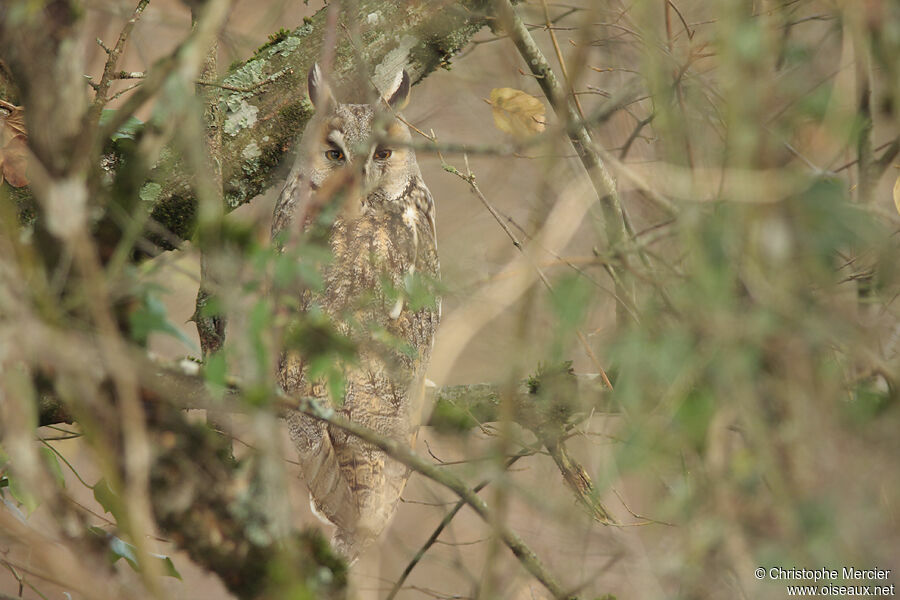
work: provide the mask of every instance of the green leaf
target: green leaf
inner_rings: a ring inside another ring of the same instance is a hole
[[[110,563],[114,563],[121,559],[125,559],[131,568],[137,571],[141,570],[138,560],[135,546],[108,532],[98,527],[90,527],[89,530],[92,534],[107,541],[109,554]],[[154,560],[159,561],[159,565],[164,575],[179,579],[183,579],[169,556],[149,552],[149,556]]]
[[[119,538],[110,534],[108,544],[113,563],[122,558],[124,558],[134,570],[138,571],[138,563],[135,551],[135,547]]]
[[[143,122],[132,116],[127,119],[123,125],[115,132],[111,136],[112,141],[116,141],[124,138],[134,140],[138,131],[143,127]],[[113,117],[116,111],[113,109],[104,109],[101,114],[100,121],[101,126],[109,122]]]
[[[571,330],[579,326],[583,321],[593,298],[593,291],[591,283],[578,274],[572,274],[564,277],[555,284],[551,299],[552,307],[564,330]]]
[[[222,352],[218,352],[207,358],[203,370],[207,383],[211,384],[216,387],[223,389],[226,388],[227,366],[224,354]]]
[[[409,309],[415,312],[425,308],[436,310],[437,306],[438,286],[438,282],[432,278],[418,273],[408,273],[404,278],[404,290],[409,303]]]
[[[415,347],[404,339],[392,334],[387,328],[379,326],[373,326],[370,330],[372,339],[383,344],[388,348],[403,354],[412,359],[416,359],[419,353]]]
[[[24,487],[22,485],[18,477],[8,478],[8,489],[13,498],[23,507],[29,515],[38,507],[40,503],[37,497]]]
[[[169,556],[156,554],[151,554],[151,556],[159,559],[162,563],[163,571],[165,575],[181,580],[182,578],[180,574],[176,568],[173,562]]]
[[[41,447],[40,450],[50,471],[57,483],[61,487],[65,487],[65,479],[57,455],[49,448],[45,447]]]
[[[139,190],[139,197],[141,201],[151,205],[155,204],[162,192],[162,187],[159,183],[153,182],[148,182]]]
[[[344,400],[346,389],[346,382],[343,370],[341,367],[341,361],[335,360],[332,356],[324,355],[321,355],[311,358],[308,368],[308,375],[311,380],[315,380],[324,379],[331,400],[337,406],[341,406]]]
[[[146,344],[150,333],[157,332],[170,335],[183,343],[193,352],[199,351],[192,341],[186,336],[184,332],[169,320],[165,305],[156,294],[153,289],[146,289],[143,294],[141,306],[130,315],[130,324],[133,339],[140,344]]]
[[[101,478],[93,487],[93,494],[95,499],[103,508],[107,512],[111,514],[115,517],[118,513],[120,506],[120,501],[119,497],[111,488],[105,478]]]
[[[716,407],[714,395],[707,389],[700,388],[691,391],[682,401],[675,414],[672,424],[681,435],[680,439],[688,441],[696,450],[703,450],[707,441],[709,426],[715,414]]]

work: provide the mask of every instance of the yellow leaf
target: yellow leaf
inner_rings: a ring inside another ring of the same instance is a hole
[[[520,90],[509,88],[496,88],[491,91],[489,103],[492,107],[493,118],[497,128],[516,137],[523,138],[542,132],[545,127],[545,107],[540,100]]]
[[[899,174],[893,187],[893,198],[896,209],[900,214],[900,176]]]

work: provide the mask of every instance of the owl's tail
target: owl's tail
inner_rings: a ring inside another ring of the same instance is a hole
[[[322,521],[335,525],[339,528],[351,527],[358,519],[358,511],[350,489],[341,473],[341,469],[325,423],[298,412],[290,415],[288,419],[291,437],[296,447],[303,477],[310,492],[310,503],[313,513]]]

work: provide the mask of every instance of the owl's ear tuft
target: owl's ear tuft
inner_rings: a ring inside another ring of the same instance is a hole
[[[307,80],[308,88],[308,94],[311,102],[317,110],[322,110],[333,102],[333,95],[330,87],[328,84],[318,63],[314,63],[309,71]]]
[[[403,109],[408,104],[411,83],[409,76],[405,69],[395,75],[395,77],[389,89],[384,92],[383,97],[389,106],[397,110]]]

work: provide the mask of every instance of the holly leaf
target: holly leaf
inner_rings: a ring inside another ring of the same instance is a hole
[[[494,88],[490,94],[490,99],[486,101],[491,105],[495,126],[502,131],[518,138],[526,138],[545,130],[545,107],[541,101],[523,91],[512,88]]]

